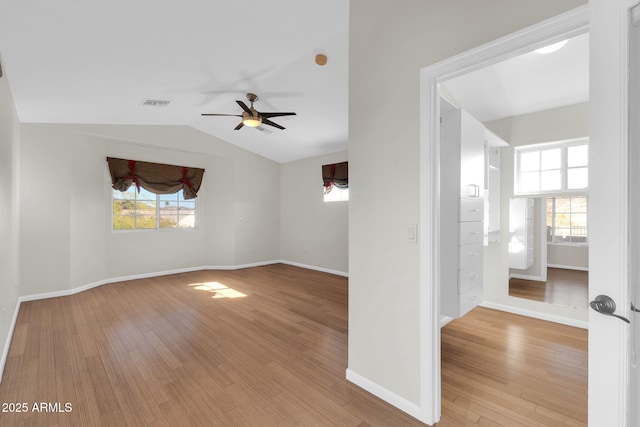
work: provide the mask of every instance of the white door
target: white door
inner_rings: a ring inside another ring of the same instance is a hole
[[[637,179],[631,180],[638,164],[629,163],[634,151],[629,149],[629,136],[627,71],[629,12],[634,3],[628,0],[590,0],[590,94],[589,225],[590,253],[589,292],[591,301],[601,295],[609,296],[616,304],[616,314],[629,320],[631,303],[629,281],[630,265],[638,266],[635,237],[639,213],[633,203],[639,190]],[[617,317],[602,315],[590,309],[589,327],[589,426],[638,426],[640,420],[632,418],[631,408],[637,407],[638,402],[629,403],[631,353],[630,338],[632,325]],[[634,198],[627,197],[634,191]]]
[[[640,6],[636,6],[631,13],[629,49],[629,118],[630,132],[629,145],[630,149],[629,160],[630,182],[629,189],[629,210],[630,240],[629,249],[630,261],[629,282],[631,289],[631,302],[636,307],[640,307],[640,167],[633,167],[640,164],[640,120],[636,119],[640,116]],[[640,312],[633,311],[631,315],[630,376],[630,424],[640,424],[640,369],[638,360],[640,349]]]

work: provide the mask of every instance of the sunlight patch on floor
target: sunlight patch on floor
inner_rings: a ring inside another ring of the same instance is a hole
[[[216,299],[223,298],[239,298],[246,297],[247,295],[218,282],[207,282],[203,283],[193,283],[188,285],[195,289],[202,291],[213,293],[212,298]]]

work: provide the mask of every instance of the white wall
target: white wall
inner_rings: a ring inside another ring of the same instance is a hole
[[[278,164],[188,127],[174,126],[74,125],[22,124],[21,129],[20,205],[21,209],[21,295],[32,295],[67,290],[113,278],[181,269],[211,266],[231,266],[279,260],[280,212],[280,173]],[[198,197],[199,225],[196,229],[129,232],[111,232],[110,181],[105,156],[206,168],[205,177]]]
[[[335,153],[282,164],[281,169],[281,233],[280,244],[281,258],[286,261],[312,266],[344,274],[348,272],[348,202],[323,202],[322,165],[347,161],[347,152]]]
[[[498,304],[586,322],[588,315],[587,309],[581,310],[508,296],[509,269],[508,264],[508,227],[509,199],[514,195],[514,147],[525,145],[587,137],[589,133],[588,122],[588,102],[489,122],[484,125],[511,145],[501,150],[501,234],[500,242],[490,244],[485,253],[485,263],[484,298],[486,302]],[[511,270],[515,273],[532,276],[542,275],[540,259],[543,254],[542,245],[546,238],[540,231],[540,218],[543,206],[542,198],[537,200],[536,251],[535,255],[537,262],[528,270]]]
[[[8,84],[9,76],[5,73],[4,77],[0,79],[0,381],[9,347],[11,324],[18,306],[19,284],[18,259],[19,245],[19,238],[18,233],[19,221],[17,197],[18,183],[19,133],[19,123],[14,103]]]
[[[420,213],[419,113],[420,69],[454,55],[585,3],[581,0],[544,0],[533,2],[522,0],[486,0],[481,2],[424,0],[351,0],[350,5],[349,153],[350,171],[349,243],[349,370],[375,386],[378,394],[392,395],[409,406],[420,404],[420,258],[430,254],[419,254],[419,245],[407,242],[407,225],[419,223]]]

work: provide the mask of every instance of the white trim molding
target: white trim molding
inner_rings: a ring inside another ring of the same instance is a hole
[[[285,260],[279,260],[280,263],[307,269],[318,271],[345,277],[349,277],[349,273],[337,270],[316,266]]]
[[[421,408],[414,403],[385,388],[348,368],[346,370],[346,379],[356,385],[379,398],[398,408],[416,419],[420,419],[422,412]]]
[[[348,277],[348,273],[338,271],[284,260],[272,260],[267,261],[237,265],[225,266],[200,266],[149,273],[145,273],[104,279],[74,288],[70,289],[29,295],[19,297],[16,306],[0,362],[0,382],[2,381],[2,377],[15,327],[21,303],[25,302],[65,296],[70,296],[96,287],[108,284],[147,278],[197,271],[208,270],[229,270],[229,271],[276,264],[284,264],[346,277]]]
[[[580,271],[589,271],[588,267],[576,266],[567,265],[555,264],[548,264],[547,266],[550,268],[554,268],[571,270]]]
[[[550,314],[538,311],[502,304],[484,301],[479,305],[486,308],[506,312],[551,322],[584,329],[588,329],[588,321],[584,321]]]
[[[50,298],[74,295],[74,294],[107,284],[168,275],[206,270],[237,270],[247,268],[283,263],[279,260],[266,261],[239,265],[225,266],[200,266],[177,269],[155,272],[116,277],[105,279],[70,289],[50,292],[23,296],[19,298],[19,302],[24,302]]]
[[[419,224],[420,236],[420,358],[421,362],[420,385],[420,407],[422,414],[418,419],[429,424],[435,424],[440,420],[441,412],[440,322],[439,313],[439,238],[440,221],[439,214],[440,199],[439,164],[439,83],[556,42],[585,33],[589,30],[589,6],[585,5],[564,13],[422,69],[420,75],[421,82],[420,97],[420,220]]]
[[[526,275],[522,274],[510,273],[508,278],[514,278],[518,279],[535,281],[546,282],[546,279],[545,279],[541,276]]]
[[[4,349],[2,355],[0,359],[0,384],[2,381],[5,366],[8,356],[8,354],[15,327],[17,320],[18,315],[21,302],[18,299],[16,305],[10,326],[8,332],[6,341],[4,345]]]

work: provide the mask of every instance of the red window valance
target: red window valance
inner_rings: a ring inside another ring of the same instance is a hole
[[[204,169],[146,162],[134,160],[129,160],[107,157],[112,183],[112,188],[121,191],[127,191],[131,185],[135,185],[138,189],[141,187],[156,194],[171,194],[183,190],[183,196],[185,200],[195,198],[202,182]]]
[[[323,184],[325,188],[325,193],[330,192],[334,185],[338,188],[348,188],[348,162],[341,162],[341,163],[322,165],[322,172]]]

